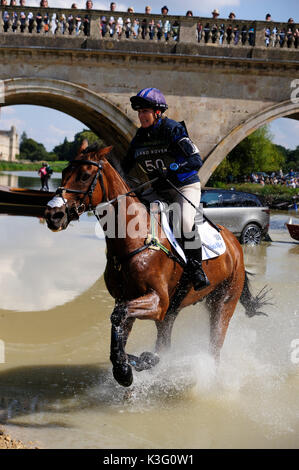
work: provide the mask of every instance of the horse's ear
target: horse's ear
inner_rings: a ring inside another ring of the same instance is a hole
[[[79,149],[79,153],[83,152],[83,150],[85,150],[88,146],[88,140],[86,139],[84,139],[81,144]]]
[[[114,146],[110,146],[108,147],[107,147],[100,149],[99,153],[98,151],[98,156],[103,157],[104,157],[110,153],[113,147]]]

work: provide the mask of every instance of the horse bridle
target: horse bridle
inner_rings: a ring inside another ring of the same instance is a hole
[[[65,193],[78,194],[83,194],[84,196],[88,195],[89,201],[88,210],[93,210],[92,200],[92,196],[98,181],[99,180],[103,195],[102,199],[105,200],[106,196],[106,190],[104,184],[102,172],[103,167],[102,167],[101,163],[91,160],[73,160],[70,164],[66,169],[75,165],[92,165],[98,168],[97,172],[94,177],[87,190],[86,191],[74,189],[66,188],[62,186],[58,187],[55,194],[63,199],[67,211],[70,216],[71,210],[74,210],[77,217],[79,218],[81,214],[85,211],[85,205],[83,202],[78,206],[68,207],[67,201],[64,197]]]

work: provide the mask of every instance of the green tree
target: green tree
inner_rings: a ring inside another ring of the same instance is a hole
[[[74,141],[70,142],[65,138],[63,143],[53,148],[53,153],[57,155],[58,160],[69,161],[75,158],[79,150],[80,146],[84,139],[87,139],[89,144],[91,144],[97,141],[101,142],[104,147],[105,143],[95,134],[91,130],[84,129],[80,132],[74,135]]]
[[[253,172],[261,171],[268,172],[277,171],[284,166],[285,158],[284,154],[272,141],[273,137],[268,128],[265,126],[260,128],[247,137],[234,148],[227,156],[225,160],[221,163],[213,174],[212,181],[218,180],[223,181],[227,179],[230,174],[237,179],[245,175],[249,175]]]
[[[47,160],[48,154],[43,144],[37,142],[33,139],[31,138],[27,138],[26,132],[25,134],[24,131],[21,137],[20,150],[20,158],[23,159],[27,159],[32,161],[36,161]]]

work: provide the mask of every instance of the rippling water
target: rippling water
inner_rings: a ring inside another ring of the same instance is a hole
[[[294,340],[299,338],[298,274],[299,244],[291,240],[283,225],[288,219],[288,213],[273,215],[270,234],[273,241],[244,249],[247,269],[255,274],[251,284],[255,293],[266,284],[272,288],[274,306],[266,307],[267,316],[248,318],[239,304],[229,327],[218,371],[208,353],[208,318],[203,304],[187,308],[180,315],[174,327],[172,350],[154,370],[135,373],[134,386],[124,390],[113,381],[109,359],[110,319],[113,303],[106,290],[102,276],[105,265],[104,241],[95,237],[95,218],[86,216],[63,232],[51,233],[38,218],[0,216],[0,290],[0,338],[4,346],[5,362],[0,365],[0,420],[13,435],[26,441],[30,440],[45,448],[205,448],[298,448],[299,420],[299,364],[295,363]],[[153,322],[136,320],[127,349],[133,354],[152,349],[155,339],[155,327]]]

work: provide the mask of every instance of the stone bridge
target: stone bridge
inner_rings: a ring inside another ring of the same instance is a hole
[[[22,104],[41,105],[59,110],[78,119],[115,148],[121,159],[138,125],[137,117],[130,107],[129,98],[143,87],[157,87],[163,91],[169,104],[168,117],[186,122],[191,137],[200,149],[204,162],[200,175],[204,184],[229,151],[253,131],[279,117],[299,118],[299,26],[273,22],[214,19],[193,17],[130,14],[122,12],[112,12],[93,10],[46,9],[29,7],[0,7],[0,106]]]

